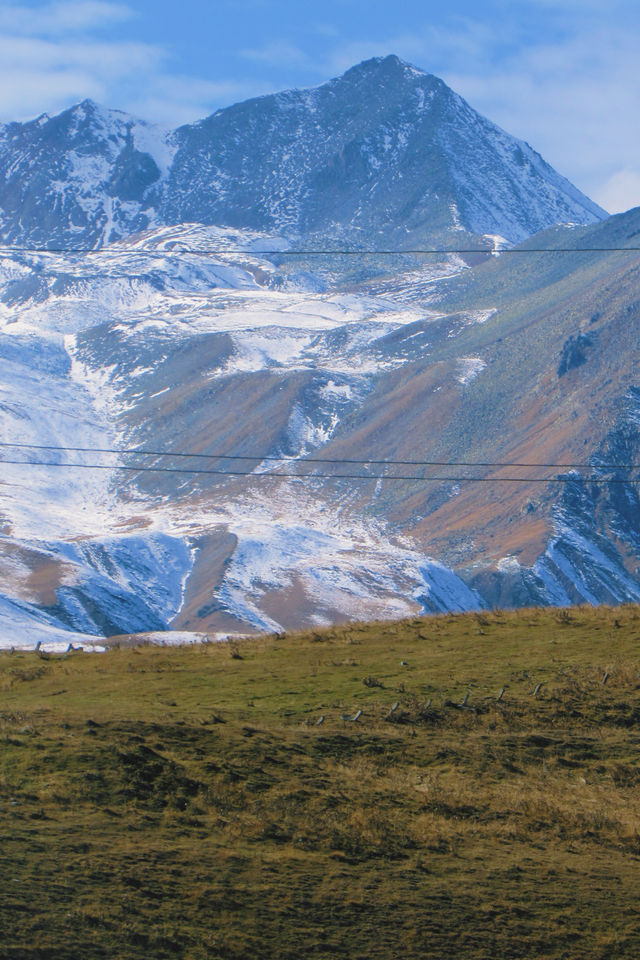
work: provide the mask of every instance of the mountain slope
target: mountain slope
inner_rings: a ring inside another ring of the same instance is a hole
[[[640,462],[638,357],[640,266],[637,251],[603,252],[602,247],[637,247],[640,210],[587,228],[556,228],[530,244],[562,248],[560,253],[502,254],[473,269],[416,259],[406,271],[320,292],[323,281],[292,258],[251,254],[279,239],[194,226],[159,229],[123,244],[117,258],[19,257],[3,264],[2,429],[10,441],[167,452],[165,456],[99,456],[100,470],[4,466],[0,494],[4,533],[0,543],[7,625],[19,623],[30,642],[52,630],[98,637],[107,632],[167,628],[198,633],[278,629],[346,620],[531,603],[618,602],[640,598],[640,504],[627,463]],[[374,463],[387,460],[479,463],[473,470]],[[191,244],[247,250],[213,257],[172,253]],[[482,467],[490,462],[568,465],[510,470]],[[50,453],[61,462],[95,463],[97,455]],[[16,449],[15,459],[37,460],[43,453]],[[597,479],[623,481],[608,485],[583,482],[594,471]],[[188,450],[208,459],[171,458]]]
[[[340,239],[370,247],[381,241],[406,247],[426,241],[454,244],[464,238],[499,235],[513,243],[558,222],[592,223],[607,215],[524,144],[482,117],[437,78],[391,57],[366,61],[318,88],[263,97],[218,111],[205,120],[168,132],[86,101],[56,117],[6,125],[0,132],[0,225],[4,241],[49,246],[94,247],[156,225],[190,222],[252,229],[323,241]]]
[[[440,285],[441,320],[402,331],[410,337],[419,331],[424,353],[402,369],[384,372],[362,407],[341,422],[325,455],[479,463],[479,467],[424,471],[426,475],[448,474],[449,481],[389,485],[376,509],[417,538],[429,552],[451,565],[490,603],[554,602],[616,602],[637,597],[640,550],[636,473],[622,467],[640,462],[638,415],[640,308],[640,259],[636,248],[640,227],[640,210],[634,210],[590,228],[554,230],[532,240],[530,246],[563,248],[563,252],[503,256]],[[507,469],[482,464],[521,463],[533,466]],[[602,483],[584,483],[589,475]],[[481,482],[464,482],[471,474]]]
[[[206,475],[192,474],[200,462],[168,462],[170,473],[141,472],[136,466],[167,466],[166,459],[101,457],[97,470],[3,466],[0,502],[4,522],[5,588],[25,640],[40,638],[45,627],[80,632],[101,623],[107,632],[141,629],[137,583],[130,573],[131,549],[138,549],[149,596],[147,618],[199,630],[262,629],[295,622],[325,622],[362,615],[399,616],[417,609],[467,609],[478,605],[478,598],[461,580],[418,548],[386,536],[383,523],[350,516],[346,503],[343,524],[327,511],[323,491],[258,476],[254,481],[233,474],[259,469],[262,456],[299,456],[326,443],[343,415],[366,395],[379,368],[404,361],[377,353],[376,341],[417,318],[415,309],[401,310],[395,301],[350,294],[308,292],[295,272],[286,279],[268,260],[251,255],[251,245],[266,246],[270,239],[208,228],[164,228],[128,244],[116,259],[72,258],[23,256],[4,264],[3,356],[0,371],[5,390],[2,417],[3,434],[14,443],[116,447],[237,454],[238,462],[205,461]],[[174,256],[167,250],[190,243],[197,247],[228,244],[247,247],[247,254]],[[42,460],[38,451],[16,447],[17,459]],[[297,583],[309,602],[295,603],[289,588]],[[95,463],[95,455],[79,452],[76,463]],[[17,382],[34,384],[26,395],[15,392]],[[47,459],[65,463],[69,458],[53,452]],[[66,546],[79,540],[89,547],[80,551]],[[172,578],[182,585],[177,603]],[[38,609],[44,626],[37,630]]]

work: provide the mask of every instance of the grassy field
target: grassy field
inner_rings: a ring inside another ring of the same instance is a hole
[[[0,655],[1,780],[0,958],[72,960],[166,958],[254,960],[444,958],[460,960],[640,958],[638,887],[640,866],[640,609],[630,607],[457,616],[363,625],[194,648],[123,647],[102,655],[17,653]]]

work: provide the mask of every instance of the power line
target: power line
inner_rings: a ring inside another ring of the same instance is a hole
[[[456,254],[460,255],[481,254],[515,254],[640,252],[640,247],[592,247],[582,248],[560,247],[468,248],[417,248],[400,250],[392,249],[329,249],[249,250],[238,248],[179,248],[171,250],[155,250],[143,248],[120,249],[98,248],[0,246],[0,257],[5,258],[13,256],[18,253],[76,255],[111,257],[142,255],[150,257],[167,257],[188,255],[209,256],[240,255],[251,257],[290,256],[300,257],[307,256],[344,256],[353,257],[414,255],[437,255]]]
[[[251,471],[229,470],[220,470],[184,467],[154,467],[119,465],[50,462],[0,459],[0,465],[40,466],[58,468],[71,468],[118,471],[206,475],[238,477],[249,477],[256,479],[334,480],[341,479],[355,480],[436,482],[523,483],[590,483],[598,485],[623,484],[640,482],[640,478],[612,479],[597,477],[497,477],[461,476],[415,476],[372,474],[332,474],[310,473],[306,474],[286,473],[255,473]]]
[[[640,469],[640,464],[596,464],[584,462],[568,463],[550,463],[487,461],[457,461],[369,459],[276,456],[256,454],[236,454],[175,452],[128,448],[107,448],[49,445],[5,441],[0,443],[0,447],[53,451],[63,453],[99,453],[115,455],[124,455],[183,458],[230,460],[250,460],[260,462],[280,462],[334,464],[439,467],[525,468],[626,470]]]

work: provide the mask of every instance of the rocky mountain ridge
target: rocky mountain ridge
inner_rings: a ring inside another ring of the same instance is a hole
[[[366,61],[320,87],[260,97],[218,111],[204,120],[168,132],[87,100],[53,118],[44,115],[28,123],[11,123],[0,129],[0,230],[4,243],[53,247],[93,248],[156,226],[192,222],[301,237],[312,244],[345,239],[359,247],[393,243],[403,249],[427,241],[453,246],[478,241],[487,233],[515,243],[557,222],[593,223],[607,214],[557,173],[531,148],[482,117],[440,80],[391,56]]]

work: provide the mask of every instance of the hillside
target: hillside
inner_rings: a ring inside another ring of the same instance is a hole
[[[517,248],[549,247],[552,252],[506,253],[470,268],[460,257],[379,259],[375,277],[342,276],[338,266],[265,251],[279,239],[255,232],[195,226],[158,229],[135,237],[99,258],[16,255],[0,267],[0,400],[5,442],[57,447],[82,446],[85,452],[15,448],[0,485],[2,515],[0,641],[6,645],[17,623],[25,646],[44,641],[92,643],[114,634],[166,629],[220,633],[290,629],[349,620],[530,604],[615,603],[639,600],[640,535],[635,474],[624,466],[640,462],[638,426],[638,209],[592,226],[555,228]],[[557,466],[504,469],[482,463],[552,464]],[[474,464],[478,467],[426,468],[422,462]],[[94,448],[133,450],[133,454],[91,454]],[[28,460],[53,461],[53,467],[28,466]],[[221,250],[215,257],[200,252],[212,244]],[[55,468],[69,462],[95,468]]]
[[[438,314],[405,326],[390,337],[392,349],[406,352],[404,365],[381,372],[364,403],[341,420],[323,454],[330,456],[479,464],[474,467],[415,468],[417,476],[447,476],[444,482],[389,483],[376,500],[374,511],[392,521],[395,528],[410,532],[429,553],[449,565],[490,604],[613,602],[638,599],[635,580],[640,553],[636,473],[627,467],[640,462],[637,367],[640,328],[639,269],[640,208],[587,228],[554,228],[524,242],[514,253],[494,258],[437,285],[429,307]],[[525,464],[521,467],[501,468],[499,464]],[[464,482],[469,475],[485,482]]]
[[[562,960],[635,960],[640,951],[636,894],[640,829],[638,741],[640,612],[636,606],[425,618],[186,648],[130,647],[124,637],[105,655],[40,656],[26,652],[0,655],[2,763],[0,785],[4,819],[0,907],[0,955],[8,960],[102,958],[225,958],[385,960],[394,955],[423,960],[535,957]]]

